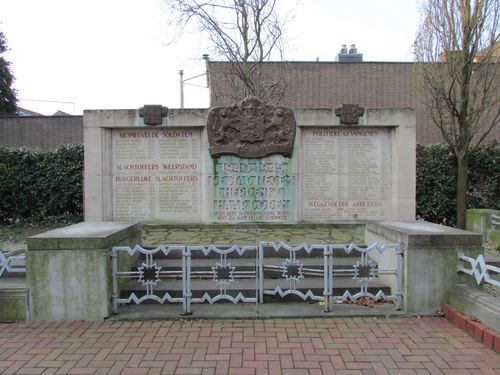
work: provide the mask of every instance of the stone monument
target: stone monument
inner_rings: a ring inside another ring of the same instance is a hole
[[[365,109],[353,104],[334,109],[294,109],[262,103],[258,98],[248,97],[228,107],[214,107],[210,109],[169,109],[159,106],[145,106],[138,110],[100,110],[84,111],[85,170],[85,221],[159,221],[167,223],[320,223],[390,219],[415,219],[415,112],[408,109]]]

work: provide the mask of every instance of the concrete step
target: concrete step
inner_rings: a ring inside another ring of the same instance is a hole
[[[487,264],[500,268],[500,253],[495,251],[485,251],[484,254],[485,260]]]
[[[26,319],[27,315],[26,297],[27,293],[26,282],[24,277],[17,277],[20,274],[15,274],[16,277],[4,277],[0,278],[0,322],[11,321],[22,321]]]
[[[183,315],[182,304],[173,304],[123,305],[118,307],[118,314],[110,316],[109,320],[115,321],[154,320],[175,319],[189,320],[208,319],[254,319],[287,318],[299,319],[304,318],[347,317],[359,316],[372,317],[383,317],[383,318],[404,316],[404,312],[396,310],[393,304],[385,303],[369,307],[353,304],[334,304],[331,312],[324,312],[324,306],[320,303],[304,302],[294,302],[268,303],[256,305],[251,303],[227,304],[191,304],[192,315]]]

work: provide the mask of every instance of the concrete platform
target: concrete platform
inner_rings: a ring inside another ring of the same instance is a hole
[[[159,305],[157,304],[127,305],[119,307],[117,315],[110,316],[109,320],[117,321],[124,320],[171,320],[182,319],[186,320],[209,319],[257,319],[288,318],[292,319],[301,318],[315,318],[356,316],[365,317],[370,316],[381,317],[404,316],[402,312],[395,309],[393,304],[386,303],[369,307],[351,304],[334,304],[332,311],[327,313],[323,312],[324,305],[320,303],[295,302],[287,303],[248,304],[232,304],[228,303],[206,304],[191,304],[192,315],[182,315],[182,305],[172,304]]]

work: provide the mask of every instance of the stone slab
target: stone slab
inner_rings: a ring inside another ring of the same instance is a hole
[[[243,304],[216,303],[212,305],[206,304],[191,304],[192,315],[182,315],[182,305],[129,305],[119,307],[118,314],[110,316],[109,320],[114,320],[118,321],[143,320],[181,319],[185,320],[208,319],[256,319],[279,318],[307,318],[350,317],[354,316],[365,317],[380,317],[403,316],[402,312],[395,310],[392,304],[380,304],[371,308],[367,307],[349,304],[334,304],[331,312],[324,313],[321,303],[289,302],[291,303]]]
[[[482,246],[481,237],[479,234],[423,221],[405,221],[384,220],[368,222],[366,229],[381,236],[391,238],[395,241],[409,245],[442,246],[453,246],[457,245],[470,246]]]
[[[465,285],[456,285],[450,292],[449,303],[465,314],[473,316],[481,322],[498,333],[500,333],[500,299],[483,292],[475,288]]]
[[[236,244],[242,245],[251,244],[255,245],[259,241],[276,242],[283,241],[292,245],[298,245],[305,242],[318,244],[331,243],[363,243],[364,225],[352,222],[345,222],[334,224],[303,224],[297,225],[275,224],[252,224],[224,225],[220,224],[214,225],[177,225],[161,223],[143,223],[143,244],[150,246],[156,246],[160,244],[178,243],[185,244],[217,244],[221,245]]]
[[[119,222],[83,222],[66,227],[56,229],[27,238],[28,247],[29,251],[48,250],[74,250],[97,249],[103,249],[108,248],[114,244],[119,242],[123,239],[139,234],[141,230],[141,223]]]
[[[338,220],[370,220],[390,217],[391,205],[391,161],[390,132],[388,128],[366,127],[327,127],[305,128],[302,132],[302,147],[301,154],[303,159],[301,177],[303,196],[303,220],[312,222]]]
[[[273,223],[297,223],[297,174],[294,170],[292,159],[279,155],[274,155],[259,159],[249,158],[241,158],[230,155],[224,155],[211,161],[214,165],[210,168],[213,172],[208,175],[208,187],[209,221],[220,223],[264,222]]]
[[[112,164],[113,218],[118,221],[125,220],[157,220],[191,222],[197,222],[202,215],[201,202],[202,179],[201,146],[201,128],[162,129],[158,128],[136,128],[134,129],[114,129],[111,134],[113,143]]]

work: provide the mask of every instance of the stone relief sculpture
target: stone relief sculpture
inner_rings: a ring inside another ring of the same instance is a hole
[[[355,125],[359,124],[359,117],[364,116],[364,108],[356,104],[343,104],[340,108],[335,109],[335,113],[340,119],[340,124],[351,125]]]
[[[232,154],[240,157],[257,158],[273,154],[280,154],[290,157],[293,151],[293,147],[296,131],[296,122],[292,108],[264,104],[256,97],[250,96],[233,105],[226,107],[213,107],[209,110],[207,118],[207,129],[211,156],[216,157],[226,154]]]
[[[168,116],[168,108],[160,105],[145,105],[139,109],[139,116],[144,119],[144,124],[151,126],[161,125],[163,117]]]

